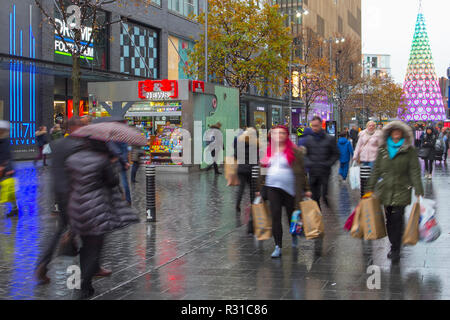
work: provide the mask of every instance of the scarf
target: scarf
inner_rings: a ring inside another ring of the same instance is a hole
[[[387,142],[388,152],[391,160],[392,159],[396,156],[400,148],[404,143],[405,139],[403,137],[399,142],[395,143],[392,139],[392,137],[388,137]]]

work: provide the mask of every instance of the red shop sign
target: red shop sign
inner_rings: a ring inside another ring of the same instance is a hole
[[[199,81],[196,80],[192,81],[192,86],[191,91],[195,93],[198,92],[205,92],[205,85],[204,81]]]
[[[146,80],[138,82],[138,95],[140,99],[147,100],[159,100],[174,99],[178,98],[178,80]]]

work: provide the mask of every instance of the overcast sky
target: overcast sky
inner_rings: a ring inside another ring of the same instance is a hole
[[[408,63],[419,5],[419,0],[362,0],[362,5],[363,53],[376,54],[391,54],[391,62],[392,74],[396,82],[403,83]],[[432,53],[438,77],[447,75],[447,69],[450,65],[450,0],[423,0],[422,5],[428,34],[430,41]]]

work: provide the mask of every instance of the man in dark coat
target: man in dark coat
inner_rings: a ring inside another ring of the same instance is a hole
[[[355,150],[357,145],[359,134],[358,128],[354,125],[351,130],[350,129],[349,135],[352,141],[352,145],[354,150]]]
[[[329,204],[327,196],[328,192],[328,183],[332,166],[339,160],[340,156],[334,137],[329,136],[322,128],[322,119],[319,117],[314,117],[310,124],[314,133],[307,138],[304,145],[306,149],[305,166],[309,173],[310,185],[313,195],[313,199],[317,202],[320,208],[320,198],[322,197],[325,203],[329,208]]]

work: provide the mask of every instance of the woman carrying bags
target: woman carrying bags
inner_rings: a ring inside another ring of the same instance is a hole
[[[380,143],[381,131],[376,129],[376,123],[372,121],[369,121],[366,126],[366,129],[362,131],[359,135],[358,142],[354,154],[353,160],[361,165],[360,180],[361,192],[361,196],[365,195],[367,181],[369,178],[376,159],[377,155],[378,148]]]
[[[418,158],[417,153],[414,147],[414,141],[411,128],[401,121],[394,121],[386,126],[382,132],[382,140],[372,174],[366,188],[368,192],[374,192],[376,184],[378,189],[377,196],[385,207],[387,230],[388,236],[391,243],[391,250],[387,256],[395,263],[399,261],[400,257],[400,252],[404,226],[404,215],[405,207],[411,203],[412,188],[414,188],[417,197],[422,196],[424,193],[421,178],[421,170]]]
[[[265,185],[267,189],[267,196],[270,203],[270,208],[272,216],[272,230],[275,243],[275,249],[272,254],[272,258],[280,258],[282,245],[282,208],[286,207],[288,226],[290,222],[292,214],[298,207],[304,197],[312,197],[306,177],[303,161],[303,154],[293,143],[289,138],[289,130],[284,126],[277,126],[272,129],[270,133],[269,143],[265,158],[261,161],[261,165],[266,168]],[[293,234],[292,241],[293,248],[297,246],[298,242],[297,236]],[[261,190],[263,180],[261,180],[259,186]],[[260,179],[264,179],[263,175]]]

